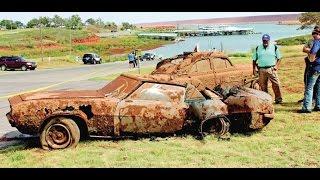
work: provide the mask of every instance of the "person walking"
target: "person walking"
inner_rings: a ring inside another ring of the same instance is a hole
[[[304,85],[306,88],[307,78],[307,73],[310,67],[310,62],[308,58],[308,54],[310,53],[311,48],[313,44],[314,39],[315,41],[315,36],[317,35],[313,34],[312,37],[312,39],[307,42],[303,48],[303,52],[307,54],[307,57],[304,58],[305,62],[304,79]],[[314,30],[316,30],[320,31],[320,27],[315,25]],[[298,101],[299,103],[303,102],[304,98]],[[314,97],[315,99],[315,95],[316,91],[314,91],[313,99]]]
[[[302,109],[297,112],[302,113],[311,113],[312,105],[312,101],[314,94],[314,90],[316,91],[315,102],[315,106],[313,110],[316,111],[320,111],[320,50],[320,31],[316,30],[315,29],[312,33],[312,34],[315,39],[314,38],[313,44],[308,57],[310,63],[309,64],[309,69],[308,69],[306,77],[307,77],[306,81],[306,85],[305,89],[304,98]]]
[[[280,87],[280,81],[277,74],[277,69],[278,71],[279,67],[281,56],[279,48],[275,45],[274,44],[270,44],[270,35],[266,34],[265,33],[262,37],[262,44],[256,47],[255,51],[252,56],[253,62],[253,72],[255,75],[258,70],[259,81],[259,85],[262,91],[268,92],[268,80],[270,80],[272,84],[272,88],[275,95],[275,104],[279,104],[283,102],[282,95]]]
[[[129,53],[128,55],[129,65],[132,64],[133,64],[133,68],[135,68],[135,61],[133,53]]]

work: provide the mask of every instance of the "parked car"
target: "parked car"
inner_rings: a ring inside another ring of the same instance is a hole
[[[155,70],[151,74],[160,76],[164,77],[167,76],[171,78],[182,78],[191,77],[200,80],[203,84],[205,86],[211,89],[219,85],[222,86],[227,86],[231,87],[237,85],[243,85],[250,88],[259,89],[258,81],[258,77],[253,74],[251,64],[235,65],[230,60],[227,55],[222,52],[186,52],[186,53],[178,55],[176,57],[164,59],[158,63]]]
[[[36,70],[34,69],[38,67],[37,66],[36,62],[33,62],[25,60],[23,57],[17,56],[3,56],[1,57],[0,58],[0,67],[2,71],[13,69],[21,69],[22,71],[31,70]]]
[[[149,53],[144,53],[146,54],[142,55],[140,59],[141,61],[146,60],[154,60],[155,58],[155,54]]]
[[[101,64],[102,58],[101,60],[100,56],[94,53],[87,53],[89,54],[84,54],[83,58],[82,59],[83,63],[86,64],[90,63],[93,64]]]
[[[263,123],[268,123],[273,117],[273,112],[272,99],[270,95],[264,92],[255,90],[239,90],[239,93],[223,97],[213,90],[207,89],[200,91],[193,85],[187,82],[168,82],[140,76],[126,75],[122,74],[114,80],[99,90],[65,91],[58,91],[30,93],[16,96],[9,98],[10,106],[10,112],[6,114],[10,124],[24,134],[39,135],[41,144],[44,149],[59,149],[71,147],[75,147],[79,141],[81,136],[110,137],[137,136],[167,134],[172,134],[182,132],[198,132],[202,134],[210,133],[225,134],[228,130],[233,121],[230,115],[237,115],[255,113],[262,117]],[[245,122],[251,122],[251,119]]]

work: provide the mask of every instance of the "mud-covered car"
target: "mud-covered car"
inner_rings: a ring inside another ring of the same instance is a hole
[[[171,79],[191,77],[199,80],[207,87],[213,88],[219,85],[223,87],[229,86],[230,87],[237,85],[243,85],[252,88],[259,89],[257,78],[252,71],[252,65],[248,64],[238,65],[234,65],[230,60],[227,55],[222,52],[187,52],[183,54],[176,56],[172,58],[165,59],[158,63],[156,68],[151,74],[153,75],[170,76]]]
[[[55,91],[32,93],[15,96],[9,99],[11,109],[7,116],[10,124],[24,134],[39,135],[41,144],[44,149],[58,149],[70,147],[75,147],[80,140],[80,136],[85,137],[89,136],[108,137],[136,136],[149,134],[169,134],[183,132],[189,129],[203,133],[213,133],[224,134],[229,131],[229,127],[233,120],[229,118],[229,115],[242,114],[256,114],[261,116],[261,122],[252,122],[249,120],[248,125],[255,128],[257,124],[262,123],[263,126],[271,120],[273,116],[273,110],[271,96],[263,92],[254,90],[247,91],[242,89],[234,95],[223,96],[216,92],[208,89],[204,89],[200,91],[190,83],[170,82],[155,80],[151,78],[128,75],[121,75],[99,90],[65,91]],[[258,106],[262,108],[255,108]]]

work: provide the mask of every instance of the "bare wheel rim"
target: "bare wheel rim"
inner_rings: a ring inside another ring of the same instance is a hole
[[[49,146],[55,149],[66,148],[71,142],[71,136],[70,132],[68,128],[62,124],[52,124],[48,129],[46,133],[46,140]]]
[[[1,67],[2,72],[3,71],[7,68],[3,65]]]
[[[222,118],[218,118],[217,120],[213,121],[213,125],[211,126],[210,133],[214,133],[217,134],[222,135],[226,134],[229,130],[229,123],[227,122]]]
[[[22,69],[24,71],[27,69],[26,66],[22,66],[21,70]]]

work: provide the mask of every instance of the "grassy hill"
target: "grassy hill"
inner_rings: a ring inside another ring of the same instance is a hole
[[[277,44],[280,45],[288,46],[291,45],[300,45],[305,44],[311,39],[311,35],[301,35],[303,36],[299,36],[293,37],[285,38],[277,40]]]
[[[64,59],[72,59],[73,62],[75,57],[80,56],[80,57],[85,53],[91,52],[98,53],[106,61],[114,61],[109,57],[116,54],[122,54],[127,53],[135,49],[145,50],[148,49],[152,49],[168,43],[168,41],[150,39],[138,38],[134,33],[115,37],[109,36],[110,37],[101,38],[95,35],[96,31],[91,29],[76,30],[72,30],[61,28],[44,28],[42,31],[42,42],[43,54],[46,59],[49,57],[62,57],[70,55],[73,57],[67,57]],[[28,59],[39,59],[41,56],[41,35],[39,29],[21,29],[15,30],[0,31],[0,55],[21,55]],[[72,43],[70,45],[70,35]],[[71,54],[69,53],[71,48]]]

